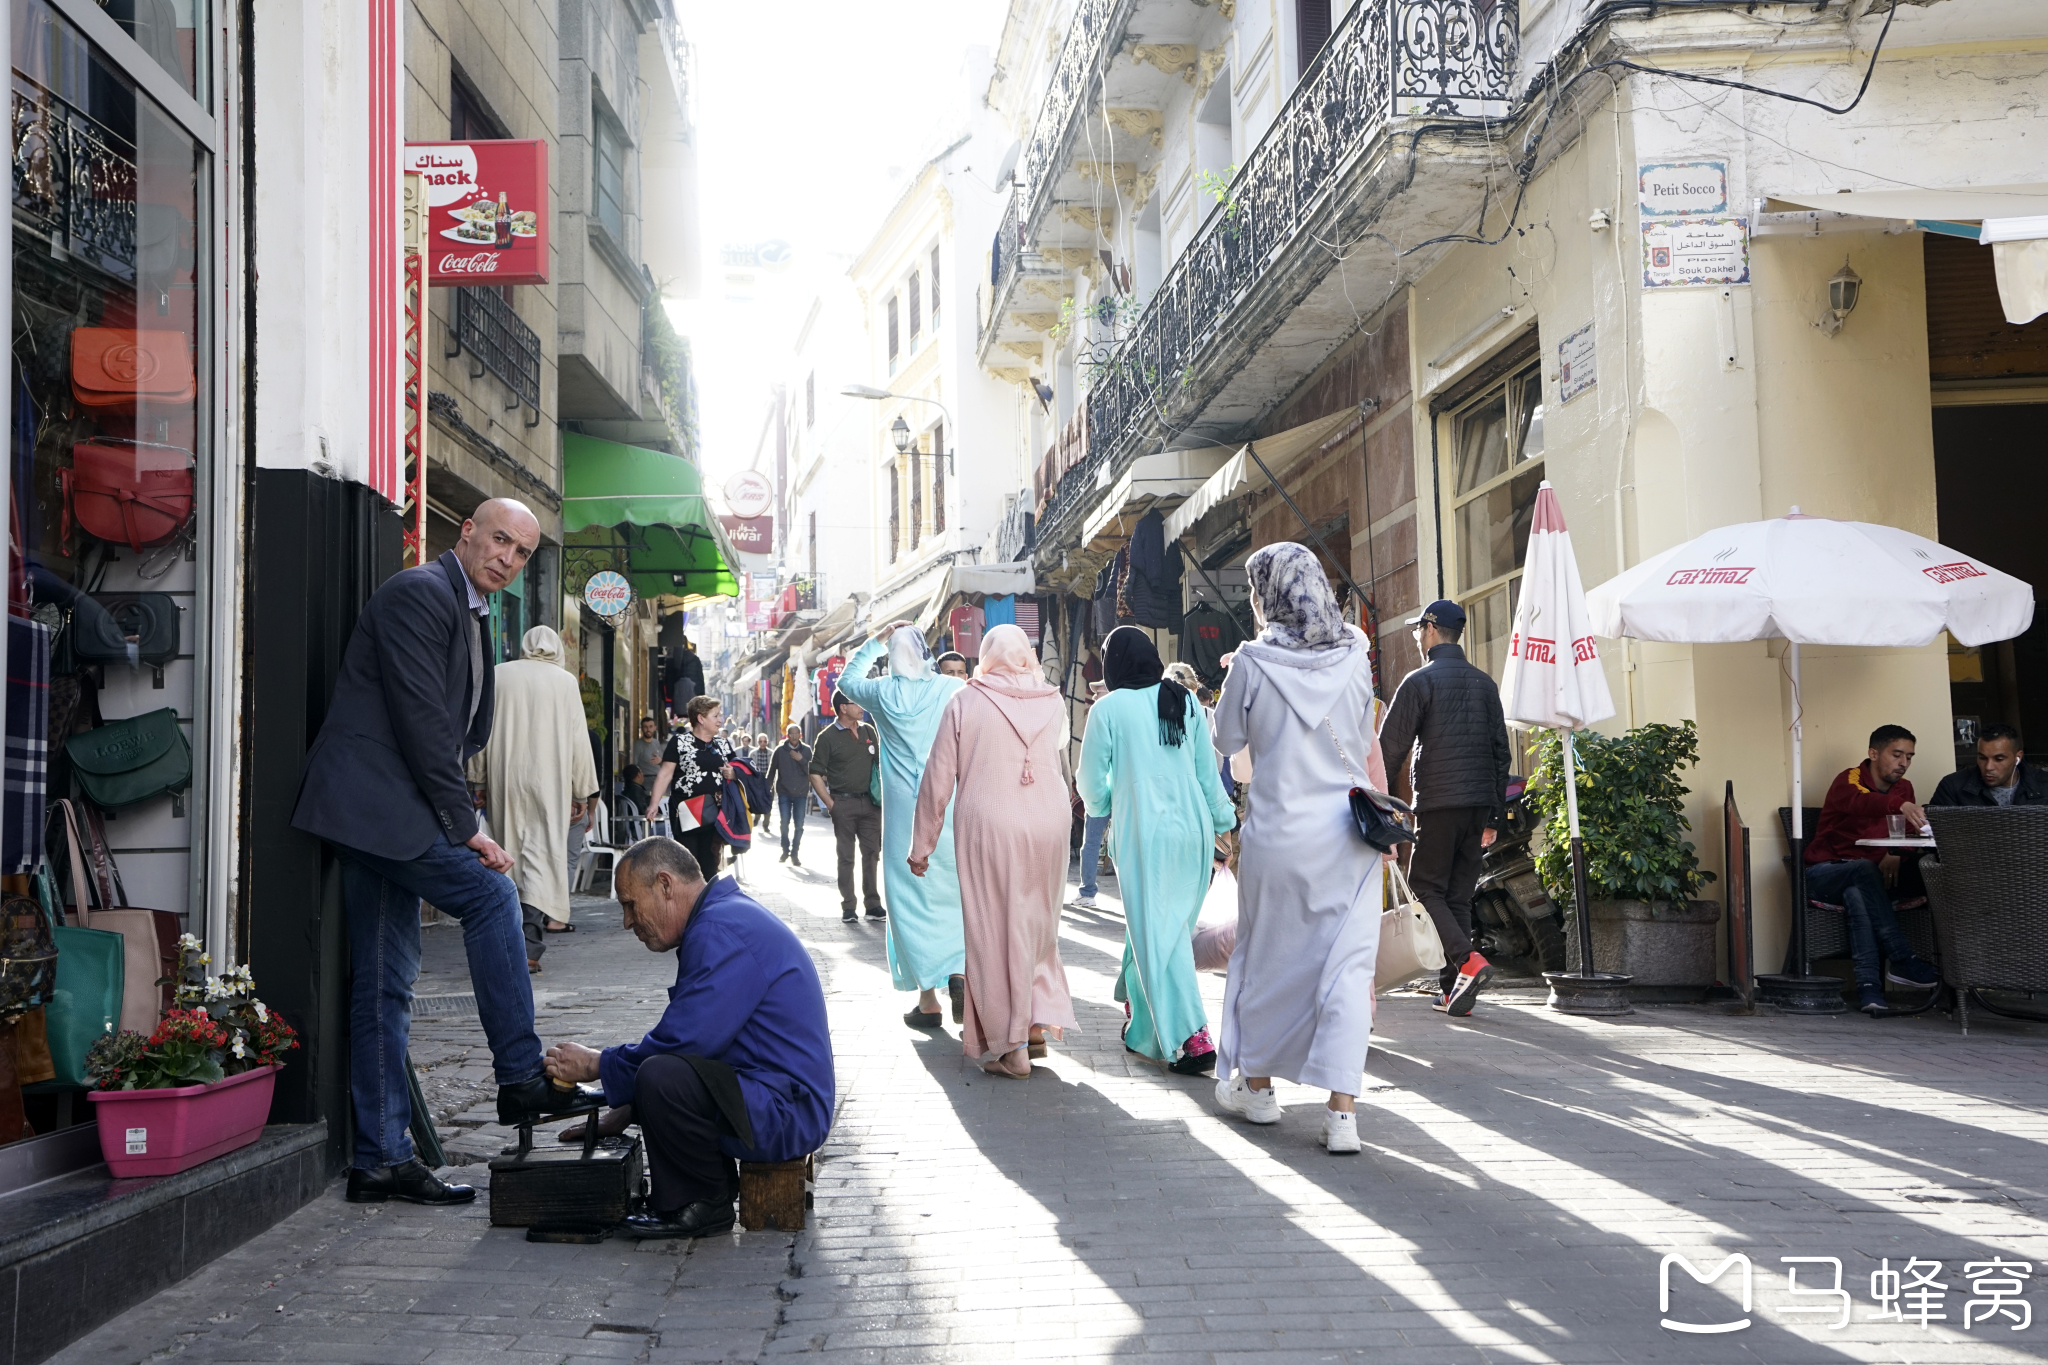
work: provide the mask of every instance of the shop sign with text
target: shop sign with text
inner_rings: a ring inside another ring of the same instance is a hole
[[[422,175],[426,189],[428,283],[437,285],[542,284],[548,282],[550,204],[547,142],[540,140],[492,140],[464,142],[409,143],[405,150],[405,170]]]
[[[736,551],[746,554],[770,554],[773,548],[773,516],[744,517],[721,514],[719,519]]]

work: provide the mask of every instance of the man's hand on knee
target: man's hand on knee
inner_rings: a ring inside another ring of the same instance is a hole
[[[547,1051],[544,1070],[550,1079],[572,1084],[599,1079],[601,1054],[597,1051],[575,1043],[558,1043]]]

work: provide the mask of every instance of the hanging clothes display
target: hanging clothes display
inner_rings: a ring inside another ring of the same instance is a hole
[[[984,629],[1003,624],[1018,624],[1016,617],[1016,598],[1012,596],[990,595],[985,598],[983,606],[983,619]],[[1035,638],[1035,632],[1027,631],[1027,635]]]
[[[1105,638],[1116,627],[1116,565],[1113,558],[1099,569],[1089,607],[1091,632],[1098,638]]]
[[[1154,508],[1138,520],[1123,558],[1129,570],[1122,600],[1128,617],[1140,626],[1178,630],[1182,616],[1182,557],[1178,544],[1164,541],[1162,514]]]
[[[6,625],[6,708],[4,817],[4,838],[0,838],[0,871],[13,874],[32,871],[40,853],[47,792],[51,630],[40,622],[11,616]]]
[[[1203,599],[1184,617],[1180,627],[1180,660],[1191,665],[1206,687],[1221,688],[1225,673],[1221,661],[1224,655],[1234,652],[1246,637],[1236,616]]]

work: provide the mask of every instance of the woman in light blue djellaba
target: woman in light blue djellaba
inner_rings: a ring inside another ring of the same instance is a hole
[[[1130,1015],[1124,1038],[1127,1049],[1166,1063],[1180,1074],[1199,1074],[1216,1064],[1193,959],[1192,934],[1210,879],[1215,836],[1235,827],[1235,811],[1220,783],[1207,715],[1183,686],[1163,677],[1163,664],[1149,636],[1127,625],[1108,635],[1103,652],[1106,694],[1093,704],[1088,717],[1077,784],[1089,816],[1112,816],[1110,831],[1127,925],[1122,981]]]
[[[917,800],[926,761],[948,702],[966,685],[961,679],[936,674],[922,632],[911,622],[899,621],[878,631],[848,662],[838,682],[841,693],[860,704],[875,724],[881,747],[883,865],[889,912],[885,935],[894,987],[922,992],[918,1003],[904,1018],[913,1027],[936,1029],[944,1022],[936,992],[940,984],[948,986],[954,1023],[962,1022],[964,1002],[964,932],[950,811],[924,877],[912,876],[908,863]],[[866,675],[886,648],[889,662],[886,677],[870,678]]]

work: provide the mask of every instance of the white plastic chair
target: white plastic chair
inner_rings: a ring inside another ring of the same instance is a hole
[[[579,892],[587,892],[594,882],[598,860],[603,859],[608,887],[611,886],[619,850],[614,844],[597,842],[599,831],[605,831],[605,837],[610,838],[611,825],[605,804],[598,799],[592,814],[579,865],[575,888]]]

